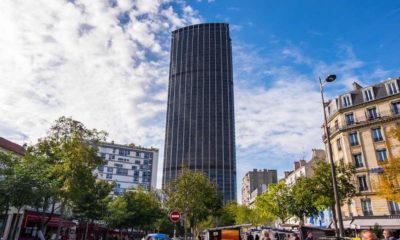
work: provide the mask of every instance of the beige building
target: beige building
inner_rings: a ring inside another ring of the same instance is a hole
[[[268,188],[268,185],[272,183],[277,183],[277,170],[269,170],[265,169],[261,170],[254,169],[246,173],[242,180],[242,204],[247,206],[251,206],[254,202],[255,198]]]
[[[399,204],[382,198],[376,195],[377,172],[381,171],[380,163],[384,162],[390,155],[396,155],[400,154],[399,147],[388,148],[388,131],[392,128],[400,126],[400,78],[386,80],[372,86],[362,87],[354,81],[352,91],[345,93],[326,103],[326,110],[328,114],[328,126],[331,136],[331,142],[333,153],[333,159],[336,163],[340,161],[353,164],[356,169],[356,174],[354,180],[360,195],[352,199],[351,203],[342,207],[343,214],[344,218],[351,218],[355,219],[359,216],[370,216],[365,218],[374,219],[378,216],[400,214]],[[325,134],[322,139],[327,143]],[[384,220],[378,221],[382,225]],[[353,226],[357,224],[353,220]],[[372,222],[364,224],[374,224]]]
[[[310,161],[303,160],[295,161],[294,164],[294,169],[291,171],[286,171],[284,172],[285,178],[284,178],[286,185],[290,186],[294,184],[298,178],[302,176],[307,177],[307,178],[312,177],[313,173],[313,168],[312,170],[314,163],[318,160],[325,160],[325,151],[320,149],[312,149],[312,156]]]

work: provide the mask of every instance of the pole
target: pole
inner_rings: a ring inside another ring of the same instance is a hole
[[[337,183],[335,166],[332,157],[332,148],[330,138],[330,133],[328,130],[327,121],[327,117],[325,108],[324,103],[323,84],[321,80],[321,78],[319,78],[322,103],[323,110],[324,114],[324,128],[326,136],[327,142],[328,153],[328,157],[330,164],[331,168],[332,180],[334,194],[334,198],[336,207],[337,216],[337,220],[339,224],[339,231],[340,237],[344,237],[344,229],[342,215],[340,203],[337,188]]]

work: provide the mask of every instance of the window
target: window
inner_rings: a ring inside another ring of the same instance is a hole
[[[370,199],[361,199],[361,204],[364,216],[369,216],[373,215],[371,201]]]
[[[100,157],[104,160],[105,160],[106,156],[106,154],[105,153],[101,153]]]
[[[375,107],[367,109],[368,120],[373,120],[378,118],[378,115]]]
[[[137,170],[137,166],[132,166],[131,169],[133,170]]]
[[[112,167],[108,167],[107,170],[107,172],[111,172],[112,173],[113,172],[113,168]]]
[[[140,160],[135,160],[135,164],[140,164]]]
[[[388,205],[389,211],[391,215],[398,214],[400,214],[400,208],[399,204],[393,201],[388,201]]]
[[[129,156],[130,152],[130,150],[126,149],[119,149],[119,155],[122,156]]]
[[[137,151],[136,153],[136,157],[140,157],[140,152]]]
[[[134,171],[134,176],[139,176],[139,171],[137,170]]]
[[[393,101],[392,106],[393,113],[397,115],[398,114],[400,114],[400,102],[394,102]]]
[[[118,168],[122,168],[123,166],[123,164],[121,164],[115,163],[114,166]]]
[[[357,132],[352,132],[354,133],[350,133],[349,136],[349,141],[351,146],[355,146],[359,145],[358,136]]]
[[[354,117],[353,113],[349,113],[345,115],[347,125],[351,125],[354,124]]]
[[[359,185],[359,191],[367,191],[368,189],[368,187],[366,177],[367,176],[363,175],[361,176],[357,176]]]
[[[116,173],[116,174],[126,176],[128,175],[128,169],[121,168],[117,168]]]
[[[369,89],[365,89],[363,92],[364,100],[366,101],[370,101],[374,99],[373,88],[367,88]]]
[[[382,141],[383,139],[383,137],[381,132],[381,128],[379,127],[375,128],[372,128],[372,135],[374,142]]]
[[[336,144],[337,142],[337,147],[338,151],[341,151],[342,149],[341,143],[341,139],[339,139],[341,138],[337,139]]]
[[[103,172],[104,171],[104,167],[103,166],[99,166],[98,169],[99,172]]]
[[[149,158],[150,156],[150,154],[146,152],[144,154],[144,158]]]
[[[351,106],[352,102],[351,104],[351,95],[345,95],[343,96],[342,97],[343,105],[344,107],[348,107]]]
[[[112,179],[112,174],[107,174],[106,177],[106,179]]]
[[[135,176],[133,180],[133,181],[138,182],[139,180],[139,178]]]
[[[392,82],[388,82],[386,85],[387,91],[389,95],[392,95],[398,93],[399,91],[396,81],[390,81]]]
[[[339,125],[338,120],[335,120],[335,130],[338,130],[339,129]]]
[[[360,153],[355,153],[357,154],[353,154],[353,158],[355,167],[358,168],[364,167],[363,163],[362,154]]]
[[[377,160],[380,161],[386,161],[387,159],[387,150],[385,149],[378,149],[380,150],[376,150]]]

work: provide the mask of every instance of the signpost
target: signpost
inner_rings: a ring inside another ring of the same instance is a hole
[[[175,224],[180,221],[181,217],[181,215],[179,211],[178,210],[174,210],[170,212],[169,216],[171,221]]]
[[[171,222],[175,223],[174,224],[174,238],[176,238],[176,223],[178,223],[180,221],[181,217],[181,215],[179,211],[178,210],[174,210],[172,211],[171,211],[169,215]]]

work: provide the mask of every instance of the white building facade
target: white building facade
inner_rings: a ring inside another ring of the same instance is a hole
[[[100,157],[105,161],[105,165],[98,168],[94,173],[97,174],[97,178],[100,179],[115,183],[115,187],[110,195],[121,195],[129,189],[136,189],[140,187],[148,191],[156,188],[159,149],[153,148],[146,148],[132,144],[127,145],[117,144],[113,143],[102,143],[98,145]]]

